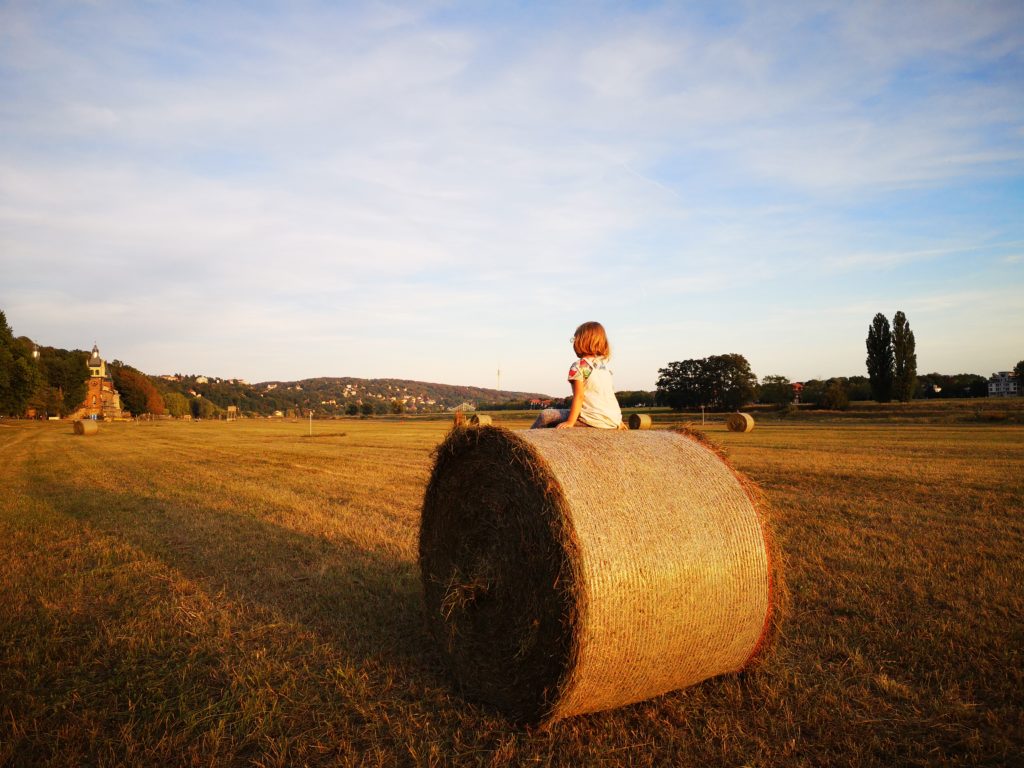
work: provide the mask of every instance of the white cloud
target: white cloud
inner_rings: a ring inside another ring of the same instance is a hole
[[[839,284],[884,270],[896,290],[912,284],[907,272],[941,262],[950,273],[927,287],[939,298],[966,273],[948,266],[983,248],[1021,238],[1021,224],[977,204],[963,216],[930,219],[897,211],[921,189],[952,195],[955,187],[1021,178],[1019,70],[1001,64],[1021,51],[1021,11],[1014,5],[928,5],[748,9],[736,24],[707,25],[693,9],[670,7],[592,15],[571,25],[491,22],[479,9],[454,5],[439,19],[431,7],[397,4],[308,8],[265,15],[248,6],[201,6],[188,16],[156,8],[109,6],[69,15],[43,4],[0,10],[0,244],[9,319],[49,331],[78,317],[80,287],[97,285],[113,300],[94,327],[141,357],[156,349],[185,353],[180,337],[208,339],[212,351],[196,352],[197,365],[228,365],[224,349],[249,366],[267,364],[260,345],[269,339],[282,368],[310,371],[317,352],[358,350],[366,374],[401,354],[401,329],[414,328],[426,353],[412,357],[437,379],[468,375],[474,364],[439,359],[458,340],[497,344],[523,375],[523,388],[560,387],[558,353],[537,348],[565,335],[585,316],[613,317],[627,340],[638,328],[661,329],[622,354],[629,386],[644,386],[669,338],[709,353],[752,340],[782,359],[789,353],[769,336],[808,332],[785,308],[805,305],[809,282],[817,281],[836,307],[849,303]],[[207,371],[253,378],[287,376],[255,369]],[[130,323],[133,312],[154,315],[153,321]],[[700,313],[722,312],[710,323]]]

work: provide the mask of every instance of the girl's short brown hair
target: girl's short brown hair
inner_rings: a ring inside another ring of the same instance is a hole
[[[573,345],[575,353],[580,357],[589,356],[595,356],[610,357],[610,347],[605,330],[599,322],[591,321],[582,324],[575,330]]]

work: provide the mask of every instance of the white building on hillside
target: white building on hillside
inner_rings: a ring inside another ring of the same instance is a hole
[[[990,377],[988,383],[988,395],[991,397],[996,397],[1017,396],[1021,394],[1020,383],[1015,373],[1007,371],[995,373]]]

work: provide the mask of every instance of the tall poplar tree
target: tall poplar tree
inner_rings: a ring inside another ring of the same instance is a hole
[[[893,396],[902,402],[908,402],[913,398],[916,387],[917,373],[917,365],[914,334],[903,312],[898,310],[893,318],[892,340],[894,363]]]
[[[894,356],[889,322],[883,314],[877,313],[869,327],[866,341],[867,353],[866,363],[873,396],[876,401],[882,403],[891,401],[892,396],[894,373]]]

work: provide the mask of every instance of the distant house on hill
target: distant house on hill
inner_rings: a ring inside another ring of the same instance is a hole
[[[1008,371],[993,373],[988,382],[988,396],[993,397],[998,397],[1019,396],[1021,393],[1021,386],[1015,373]]]
[[[91,356],[87,362],[90,375],[87,381],[87,391],[85,399],[76,412],[70,416],[75,419],[88,418],[98,418],[107,419],[122,418],[124,414],[119,394],[108,374],[105,361],[100,357],[98,346],[94,345]]]

